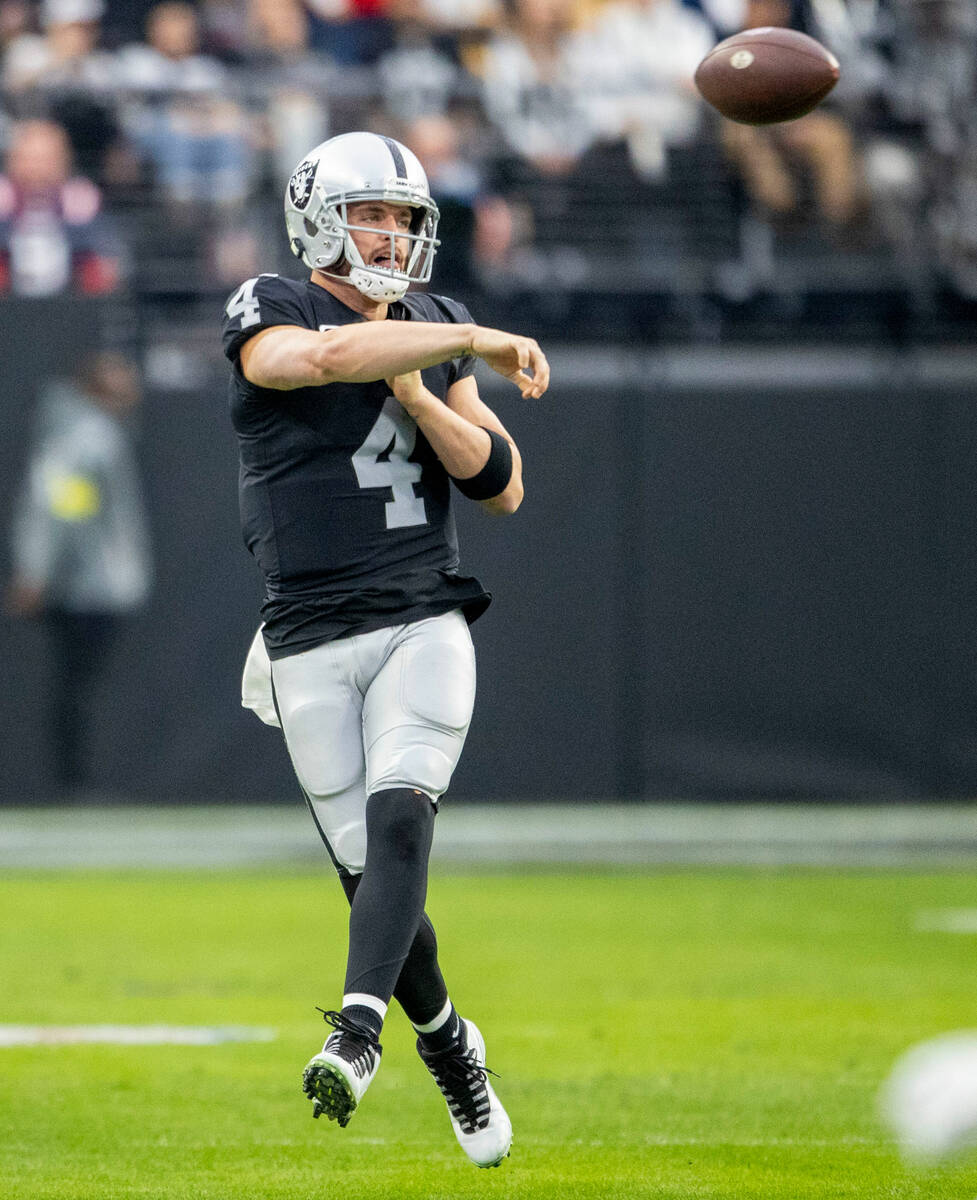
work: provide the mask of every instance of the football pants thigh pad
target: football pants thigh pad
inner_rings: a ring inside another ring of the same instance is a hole
[[[404,638],[379,672],[364,699],[363,721],[368,794],[399,787],[418,788],[436,801],[447,788],[462,751],[472,715],[475,693],[475,660],[467,623],[461,613],[452,613],[408,626]]]
[[[366,852],[366,802],[373,792],[401,788],[420,789],[436,802],[447,788],[464,744],[474,703],[476,662],[467,623],[459,611],[432,618],[337,640],[271,663],[276,701],[292,765],[336,861],[356,875],[363,870]]]
[[[354,660],[350,644],[335,641],[277,661],[272,666],[277,704],[290,758],[298,780],[311,805],[319,828],[337,861],[352,872],[362,871],[366,852],[365,812],[367,799],[362,735],[361,696],[351,681]]]
[[[343,707],[330,700],[307,703],[282,713],[283,725],[290,757],[300,784],[305,792],[317,798],[343,794],[363,778],[365,767],[361,734],[360,711]]]

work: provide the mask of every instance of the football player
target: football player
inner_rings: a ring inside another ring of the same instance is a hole
[[[381,1028],[392,995],[418,1031],[417,1051],[445,1097],[457,1140],[475,1165],[494,1167],[510,1152],[511,1124],[490,1083],[481,1032],[455,1011],[441,972],[434,928],[424,910],[434,818],[466,739],[475,693],[474,655],[468,628],[491,600],[478,580],[460,573],[450,487],[496,514],[512,513],[522,500],[521,457],[511,436],[479,396],[472,370],[478,357],[514,384],[524,398],[539,398],[548,388],[549,364],[534,339],[476,325],[461,303],[408,289],[431,278],[438,214],[419,160],[404,144],[374,133],[354,132],[333,138],[311,151],[291,175],[284,203],[291,249],[312,271],[302,282],[266,274],[243,283],[226,303],[223,344],[233,367],[229,402],[240,449],[240,501],[245,541],[265,575],[264,619],[245,668],[245,703],[261,710],[269,721],[280,723],[297,777],[351,905],[347,967],[341,1008],[323,1014],[334,1031],[304,1069],[303,1084],[314,1111],[346,1125],[379,1068]]]

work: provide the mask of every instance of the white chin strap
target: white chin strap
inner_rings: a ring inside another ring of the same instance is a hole
[[[400,300],[406,292],[411,281],[409,272],[394,271],[384,268],[371,268],[365,264],[348,228],[344,240],[344,255],[350,266],[348,280],[362,295],[375,302],[388,302]],[[393,236],[390,236],[390,260],[395,261],[396,252]]]
[[[326,266],[317,264],[320,260],[316,260],[315,270],[328,277],[342,283],[352,285],[367,298],[377,302],[390,302],[402,299],[412,281],[405,275],[400,274],[394,275],[358,266],[351,266],[349,273],[344,275],[329,271]]]
[[[408,289],[410,280],[402,275],[392,275],[370,270],[364,267],[352,266],[347,280],[365,297],[378,302],[390,302],[400,300]]]

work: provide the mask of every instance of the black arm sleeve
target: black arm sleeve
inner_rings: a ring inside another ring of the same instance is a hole
[[[451,477],[458,490],[468,498],[480,501],[494,498],[503,492],[511,479],[513,463],[511,447],[507,439],[495,431],[482,427],[489,435],[492,443],[488,459],[483,467],[475,476],[463,479]]]

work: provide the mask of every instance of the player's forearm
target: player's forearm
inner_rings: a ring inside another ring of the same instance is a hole
[[[401,398],[401,403],[416,422],[450,476],[460,480],[470,479],[478,475],[486,465],[492,449],[492,442],[485,428],[471,422],[448,407],[427,390],[423,390],[409,398]],[[480,501],[483,507],[492,513],[505,514],[514,512],[521,502],[523,495],[520,454],[514,443],[508,439],[512,455],[512,473],[504,491],[488,500]]]
[[[371,382],[435,365],[469,353],[475,327],[470,324],[386,321],[366,322],[323,331],[304,330],[290,327],[273,327],[258,334],[241,348],[241,366],[246,378],[259,386],[282,390],[344,382],[358,383]]]
[[[255,347],[255,353],[244,363],[245,375],[262,386],[285,389],[308,386],[320,386],[337,382],[366,383],[429,367],[463,355],[469,351],[474,329],[473,325],[390,321],[374,322],[370,321],[321,332],[306,331],[284,332]]]
[[[323,344],[321,362],[326,381],[369,382],[427,368],[469,353],[475,327],[470,324],[447,324],[424,322],[382,321],[348,326],[329,332],[330,336]]]
[[[520,453],[515,443],[509,440],[512,457],[512,474],[509,482],[504,491],[497,496],[479,502],[484,510],[495,515],[508,515],[514,513],[521,504],[524,494],[522,479],[522,462]]]
[[[487,432],[455,413],[428,391],[424,397],[416,397],[410,402],[400,401],[422,431],[448,473],[457,478],[466,478],[476,475],[486,463],[491,447],[491,441]]]

